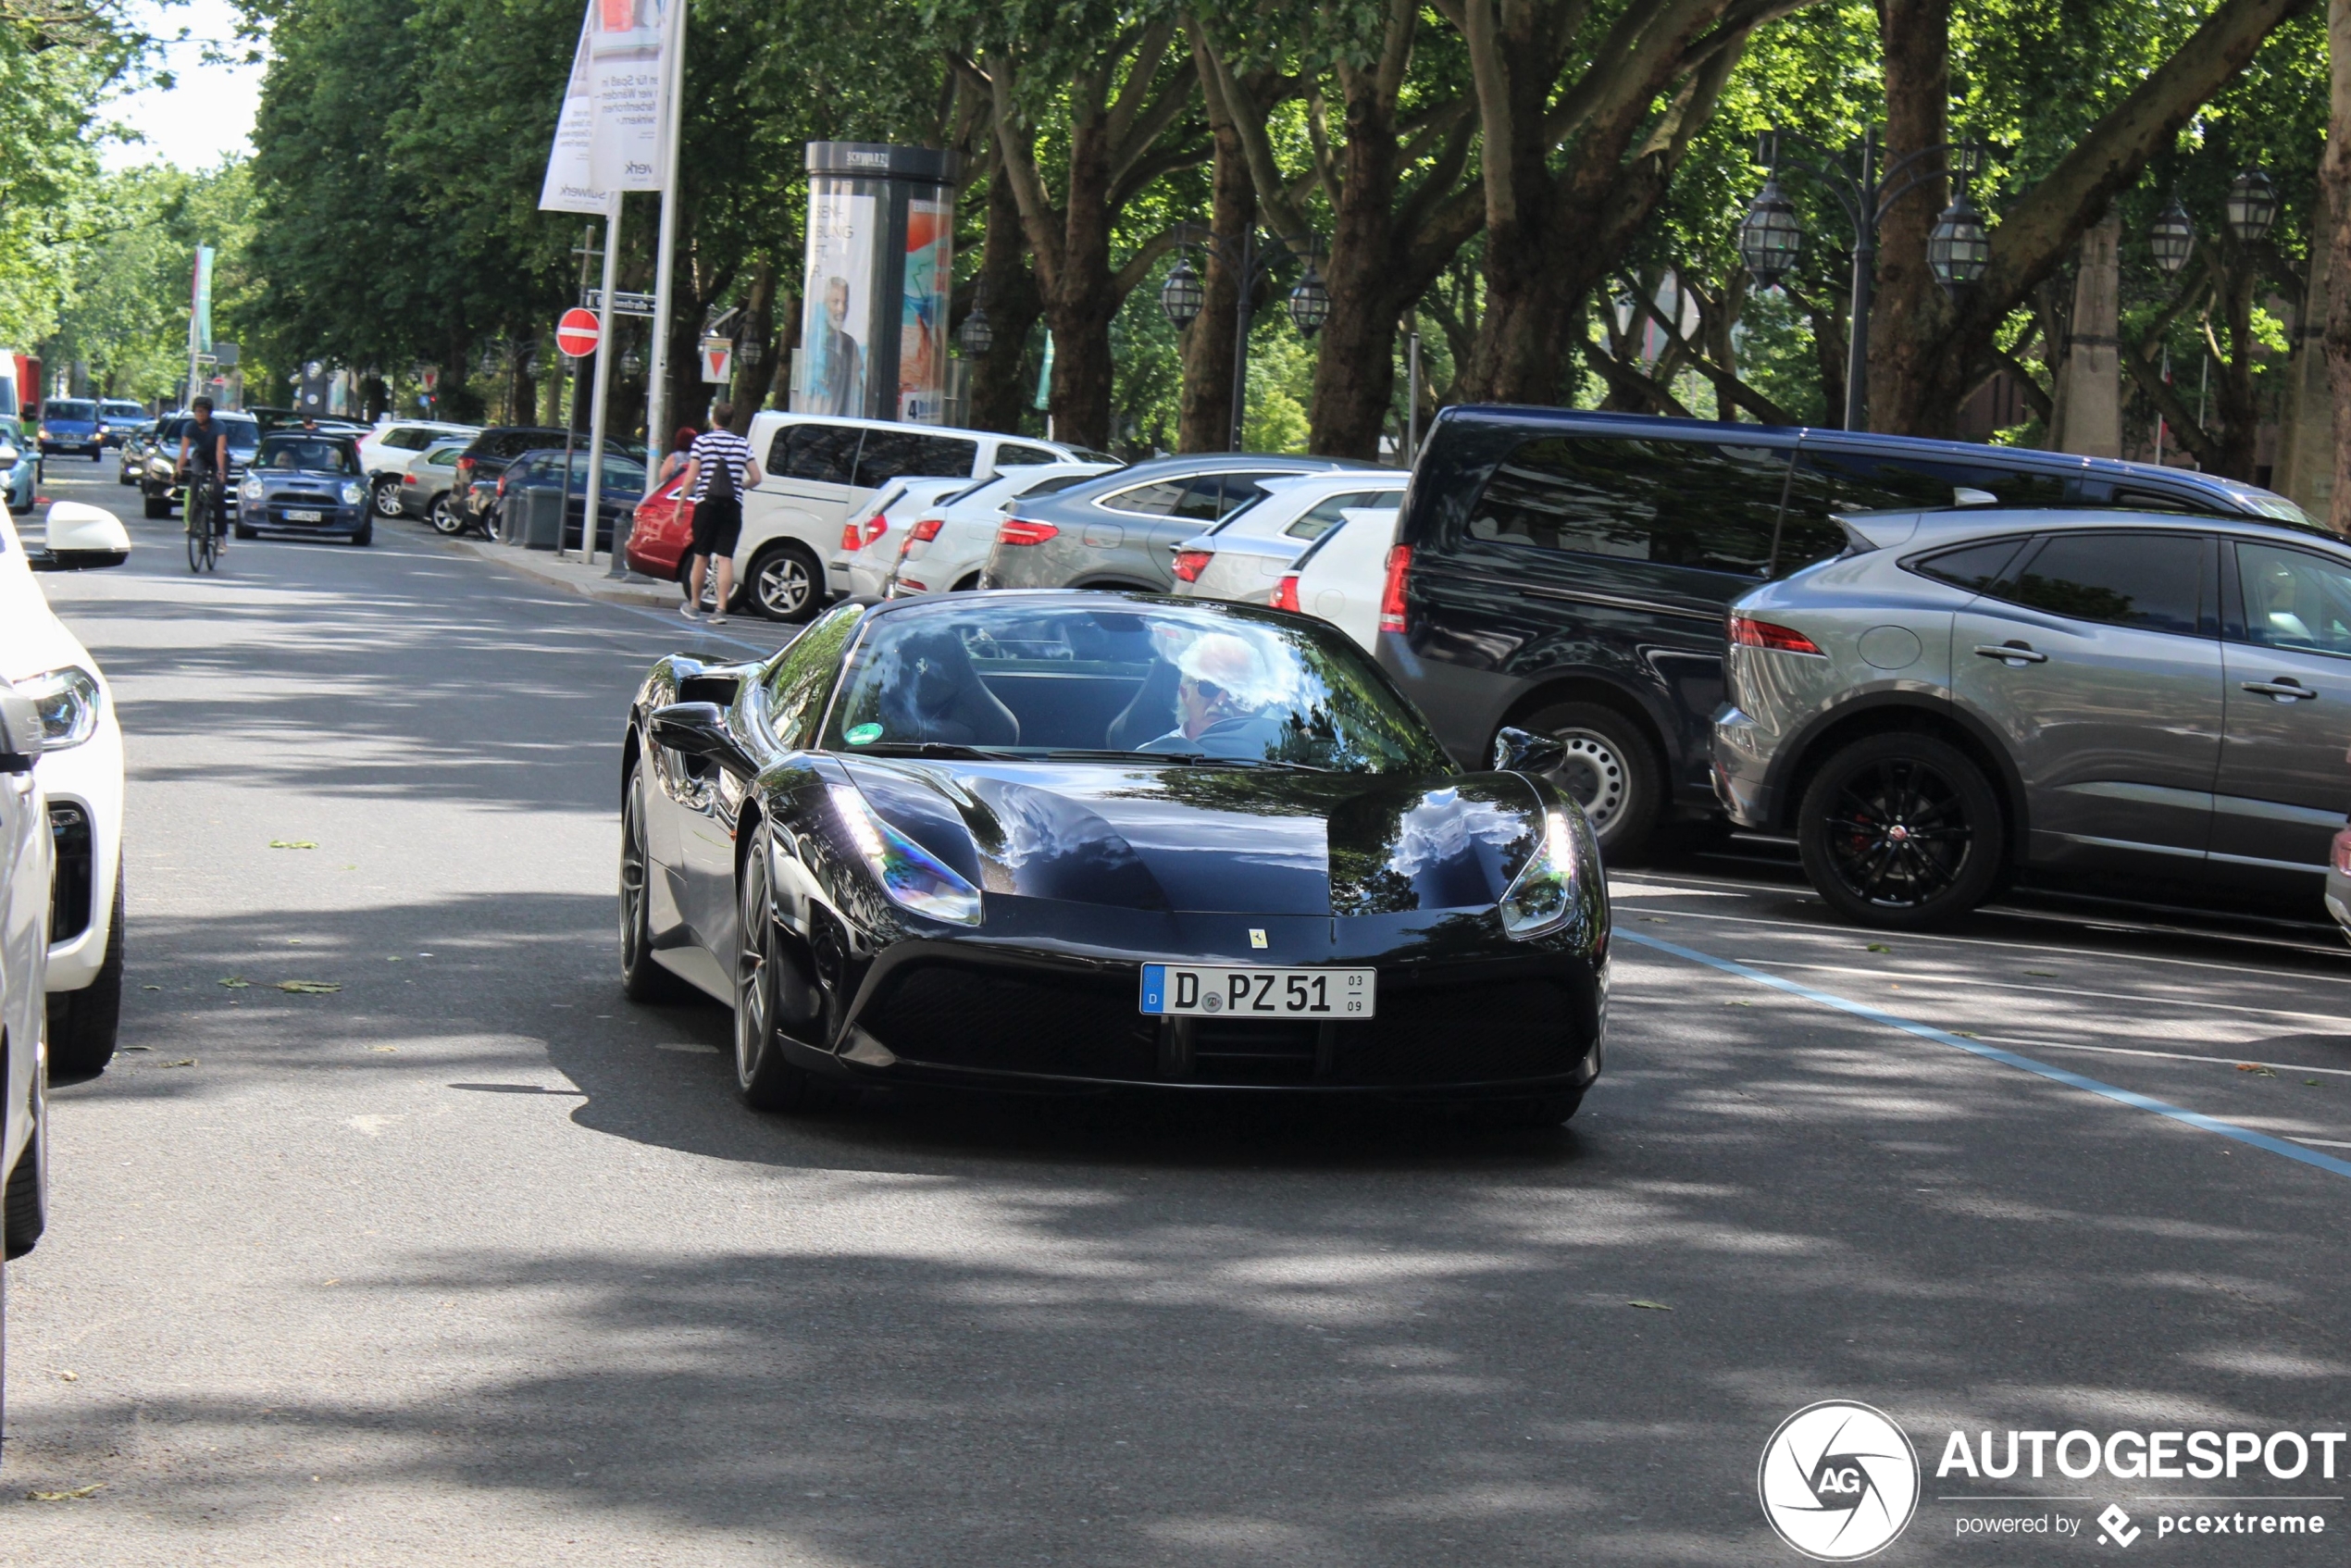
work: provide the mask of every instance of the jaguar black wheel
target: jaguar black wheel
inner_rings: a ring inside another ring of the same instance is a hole
[[[2001,815],[1996,799],[1981,768],[1957,748],[1931,737],[1906,733],[1866,738],[1837,752],[1814,776],[1799,804],[1798,841],[1807,875],[1824,901],[1852,920],[1885,927],[1918,928],[1942,924],[1971,911],[1991,892],[2003,861]]]

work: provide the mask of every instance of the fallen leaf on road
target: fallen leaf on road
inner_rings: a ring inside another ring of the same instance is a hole
[[[1643,1300],[1631,1300],[1627,1304],[1635,1308],[1671,1312],[1674,1310],[1670,1306],[1661,1302]]]
[[[329,994],[339,992],[342,988],[341,983],[308,980],[284,980],[273,983],[280,991],[292,994]]]
[[[373,1052],[380,1053],[393,1053],[397,1052],[398,1047],[391,1045],[380,1045],[370,1048]]]
[[[119,1050],[129,1052],[151,1052],[153,1048],[143,1045],[130,1045],[118,1047]]]
[[[147,984],[142,986],[142,990],[159,991],[162,988],[158,985]]]
[[[2320,1087],[2320,1080],[2314,1078],[2303,1080],[2304,1085],[2309,1087]]]
[[[78,1382],[78,1372],[68,1369],[60,1372],[59,1376],[61,1381],[73,1382]]]
[[[1867,951],[1873,952],[1891,952],[1890,947],[1882,943],[1871,943],[1867,945]]]
[[[318,847],[315,841],[304,840],[272,840],[269,843],[269,847],[275,849],[314,850]]]
[[[2034,970],[2027,970],[2023,972],[2028,976],[2038,977],[2056,977],[2056,972]]]
[[[2245,1073],[2252,1073],[2271,1077],[2276,1076],[2272,1070],[2261,1064],[2254,1063],[2239,1063],[2235,1070]]]
[[[220,986],[230,989],[247,989],[253,983],[240,977],[220,977],[217,982]]]
[[[193,1057],[164,1063],[159,1065],[165,1068],[170,1068],[192,1067],[198,1064],[198,1059]]]
[[[1953,1032],[1959,1038],[1973,1039],[1980,1039],[1981,1036],[1972,1031],[1959,1030]]]
[[[52,1502],[56,1501],[86,1500],[92,1498],[106,1484],[96,1483],[76,1488],[52,1491],[35,1490],[27,1493],[29,1500]]]
[[[1743,1007],[1751,1006],[1751,1002],[1747,1001],[1739,1000],[1731,1000],[1724,1004],[1729,1005],[1741,1006]]]
[[[1657,916],[1641,916],[1642,920],[1648,923],[1669,923],[1666,917]]]

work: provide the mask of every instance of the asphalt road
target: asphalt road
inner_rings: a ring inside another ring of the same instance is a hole
[[[1757,1505],[1758,1457],[1781,1420],[1819,1399],[1863,1400],[1902,1423],[1928,1467],[1916,1519],[1882,1561],[2002,1562],[2110,1550],[2084,1520],[2117,1500],[2147,1528],[2133,1553],[2264,1564],[2340,1562],[2344,1481],[1938,1480],[1948,1430],[2345,1429],[2351,1237],[2351,952],[2325,938],[1997,913],[1952,936],[1883,939],[1834,924],[1800,887],[1688,869],[1621,875],[1609,1072],[1568,1131],[1503,1135],[1415,1116],[1218,1104],[999,1104],[877,1099],[802,1120],[753,1114],[732,1099],[718,1009],[635,1009],[616,990],[612,925],[618,724],[645,663],[707,636],[671,616],[578,599],[392,524],[372,548],[238,542],[217,579],[191,579],[174,525],[140,523],[128,568],[45,580],[118,689],[131,759],[128,1048],[102,1080],[56,1091],[51,1234],[9,1276],[8,1444],[0,1479],[0,1564],[1179,1564],[1795,1563]],[[2192,1544],[2153,1533],[2157,1492],[2318,1500],[2208,1505],[2323,1515],[2330,1536]],[[1960,1518],[2073,1516],[2077,1536],[1960,1537]],[[56,463],[48,493],[118,502],[118,491]]]

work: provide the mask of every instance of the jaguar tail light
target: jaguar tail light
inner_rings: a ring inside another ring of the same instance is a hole
[[[1057,537],[1059,530],[1056,525],[1048,522],[1009,517],[1000,525],[997,535],[997,543],[1007,546],[1030,546],[1043,544]]]
[[[1401,633],[1406,631],[1406,598],[1412,551],[1410,545],[1399,544],[1391,547],[1386,561],[1386,575],[1380,611],[1379,631]]]
[[[1816,656],[1826,656],[1811,640],[1793,628],[1735,613],[1728,619],[1728,638],[1734,644]]]
[[[1271,601],[1272,607],[1293,613],[1302,613],[1299,593],[1299,574],[1292,572],[1287,574],[1280,579]]]
[[[1213,552],[1200,550],[1182,550],[1176,553],[1173,559],[1173,572],[1176,579],[1185,582],[1197,582],[1213,559]]]

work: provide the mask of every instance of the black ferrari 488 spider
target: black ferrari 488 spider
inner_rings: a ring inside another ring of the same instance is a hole
[[[737,1081],[751,1104],[775,1110],[810,1103],[841,1082],[921,1081],[1031,1090],[1209,1087],[1486,1101],[1499,1119],[1552,1125],[1572,1114],[1601,1066],[1610,912],[1597,847],[1575,805],[1540,776],[1554,742],[1507,730],[1492,772],[1462,773],[1387,676],[1335,627],[1292,615],[1212,602],[1076,591],[944,595],[836,606],[768,662],[715,666],[677,655],[657,663],[635,698],[622,757],[621,948],[625,985],[636,1000],[674,998],[686,981],[734,1008]]]

